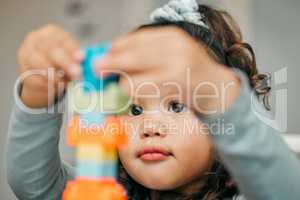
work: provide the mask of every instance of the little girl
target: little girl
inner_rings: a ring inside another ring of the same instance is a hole
[[[153,23],[145,25],[113,42],[112,48],[106,57],[97,63],[95,70],[100,73],[104,70],[118,69],[128,73],[133,81],[136,91],[140,83],[149,80],[159,86],[160,95],[149,98],[153,91],[151,87],[143,87],[142,93],[131,94],[129,84],[121,78],[120,85],[126,93],[134,97],[134,101],[127,116],[122,117],[126,123],[129,140],[127,146],[119,150],[120,161],[119,180],[127,190],[129,199],[211,199],[299,200],[300,169],[299,161],[275,131],[261,122],[251,110],[251,88],[257,96],[266,95],[270,88],[264,84],[265,76],[257,73],[254,54],[250,46],[242,41],[241,35],[236,24],[228,14],[203,5],[199,5],[193,0],[172,0],[163,7],[153,12],[151,16]],[[53,65],[56,70],[63,70],[65,76],[56,75],[51,79],[38,75],[31,75],[18,83],[15,92],[16,105],[13,110],[9,128],[9,138],[7,150],[7,170],[9,184],[19,199],[60,199],[66,183],[70,179],[74,178],[74,171],[72,167],[61,161],[58,148],[59,134],[62,122],[62,114],[58,113],[51,114],[43,112],[45,107],[56,107],[62,100],[64,89],[48,90],[48,85],[77,79],[80,75],[80,63],[84,56],[79,49],[79,45],[73,37],[62,29],[54,25],[49,25],[29,34],[20,49],[18,55],[21,72],[29,72],[34,69],[44,70]],[[226,92],[225,97],[218,95],[220,91]],[[217,127],[220,121],[225,127]],[[189,82],[185,81],[188,74]]]

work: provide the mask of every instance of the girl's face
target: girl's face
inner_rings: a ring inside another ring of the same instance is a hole
[[[147,188],[157,190],[168,190],[180,188],[202,177],[207,170],[211,167],[213,159],[213,148],[206,131],[197,117],[182,104],[177,101],[172,100],[168,101],[159,107],[159,101],[152,100],[145,102],[140,102],[132,105],[129,116],[124,117],[128,136],[128,144],[119,150],[119,154],[122,164],[127,172],[134,180]]]

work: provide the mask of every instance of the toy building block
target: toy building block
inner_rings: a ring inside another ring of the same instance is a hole
[[[68,186],[64,192],[63,195],[63,199],[74,200],[125,200],[127,199],[126,194],[124,190],[121,185],[120,185],[114,180],[109,179],[95,180],[89,180],[79,179],[77,180],[68,182]]]
[[[118,117],[112,116],[107,117],[105,122],[101,124],[95,125],[90,126],[85,123],[87,122],[82,122],[80,116],[75,116],[71,121],[67,131],[67,140],[68,144],[75,147],[82,144],[95,144],[99,145],[104,146],[108,149],[113,149],[121,146],[127,143],[127,137],[123,127],[122,122]]]
[[[118,75],[110,75],[103,78],[98,78],[93,71],[93,64],[95,60],[104,56],[110,45],[94,46],[86,49],[85,54],[85,59],[82,64],[83,72],[83,84],[79,87],[71,87],[69,96],[72,109],[78,113],[71,120],[67,130],[67,141],[69,145],[76,147],[76,179],[68,182],[65,190],[63,194],[63,200],[127,200],[125,189],[117,183],[117,169],[118,163],[117,148],[126,144],[127,139],[122,122],[119,117],[114,114],[121,114],[121,109],[126,110],[128,106],[128,98],[121,91],[117,84]],[[92,101],[95,107],[89,108]],[[114,115],[109,115],[103,111],[107,111]]]
[[[83,91],[81,83],[71,84],[69,88],[69,94],[68,96],[70,108],[77,113],[101,112],[111,114],[123,114],[128,113],[128,111],[130,100],[128,96],[123,93],[117,83],[114,82],[107,85],[105,90],[98,92],[92,92],[88,93]]]
[[[86,49],[85,52],[85,59],[82,64],[83,71],[83,75],[84,91],[87,92],[100,91],[104,90],[107,85],[112,82],[117,82],[118,78],[118,76],[114,74],[108,76],[104,78],[99,78],[94,71],[94,63],[95,61],[100,59],[104,56],[106,55],[110,48],[110,44],[103,44],[101,45],[93,46]]]

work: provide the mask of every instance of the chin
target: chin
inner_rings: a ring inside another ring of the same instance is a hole
[[[152,190],[160,190],[162,191],[167,190],[171,190],[177,188],[180,184],[179,185],[178,181],[172,180],[170,180],[170,177],[158,176],[153,176],[149,174],[148,175],[148,176],[138,180],[139,183],[143,185],[143,186]]]
[[[167,184],[159,182],[156,182],[152,183],[143,183],[142,185],[145,187],[150,189],[151,190],[158,190],[162,191],[171,190],[175,188],[177,188],[172,185],[173,184]]]
[[[177,187],[169,185],[154,185],[151,187],[152,186],[148,186],[146,187],[152,190],[165,191],[172,190],[176,188],[177,188]]]

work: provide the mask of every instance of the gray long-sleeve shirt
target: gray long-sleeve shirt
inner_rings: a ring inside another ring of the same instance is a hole
[[[273,129],[264,124],[253,112],[251,108],[251,92],[244,76],[240,74],[242,82],[241,94],[232,107],[222,115],[201,118],[201,120],[211,126],[221,120],[223,124],[231,125],[234,131],[229,134],[221,134],[216,129],[212,134],[212,139],[216,147],[221,158],[237,183],[243,195],[249,200],[300,200],[300,162],[290,150],[279,134]],[[23,110],[37,111],[25,107],[20,100],[16,90],[16,105],[13,109],[8,132],[7,163],[8,182],[18,198],[24,200],[33,200],[60,199],[65,186],[68,179],[73,178],[74,174],[71,167],[61,161],[58,148],[59,132],[62,122],[62,115],[57,113],[53,114],[41,113],[43,114],[30,114]]]

